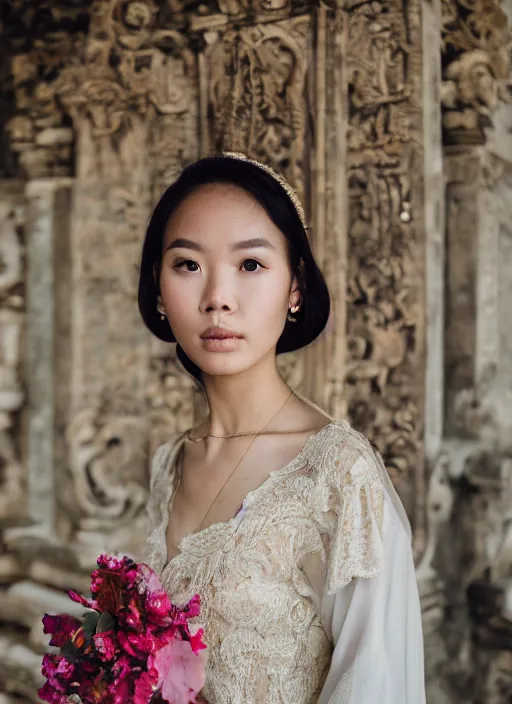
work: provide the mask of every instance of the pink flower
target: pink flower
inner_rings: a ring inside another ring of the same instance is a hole
[[[66,614],[56,615],[45,614],[42,619],[43,623],[43,630],[45,634],[53,634],[49,645],[54,646],[61,647],[81,625],[80,621]]]
[[[202,637],[204,633],[203,629],[199,629],[196,633],[190,636],[190,645],[194,654],[201,650],[207,647],[205,643],[203,642]]]
[[[107,661],[111,661],[119,651],[117,640],[114,631],[110,630],[93,635],[94,645],[102,660]]]
[[[205,673],[202,661],[193,651],[189,643],[185,641],[173,640],[154,654],[149,660],[150,667],[154,667],[158,673],[158,685],[161,689],[162,697],[172,704],[188,704],[204,686],[205,678]]]

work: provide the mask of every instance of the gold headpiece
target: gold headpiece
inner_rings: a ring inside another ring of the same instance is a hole
[[[224,151],[221,155],[253,164],[263,170],[278,182],[286,192],[293,204],[305,229],[307,229],[307,224],[303,207],[297,194],[284,177],[279,174],[267,165],[250,158],[240,152],[236,152]]]

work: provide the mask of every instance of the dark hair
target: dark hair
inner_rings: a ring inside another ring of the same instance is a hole
[[[230,183],[247,191],[258,201],[287,240],[291,268],[298,281],[302,301],[300,311],[294,315],[296,322],[287,321],[276,348],[277,354],[294,351],[308,345],[323,331],[329,317],[330,301],[328,290],[323,276],[314,259],[303,223],[290,197],[278,180],[254,163],[223,155],[204,158],[186,167],[177,180],[166,189],[153,211],[148,225],[142,250],[139,275],[138,300],[139,309],[144,322],[151,332],[163,341],[177,342],[166,318],[162,321],[156,307],[159,290],[159,274],[155,281],[153,268],[155,264],[158,275],[161,265],[163,237],[167,223],[172,213],[189,194],[203,184],[218,183]],[[188,357],[178,343],[177,354],[185,369],[200,381],[202,372]]]

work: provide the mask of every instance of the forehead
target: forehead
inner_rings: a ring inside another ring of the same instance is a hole
[[[178,237],[194,239],[206,246],[214,241],[217,246],[223,243],[229,244],[238,239],[260,236],[264,236],[279,249],[284,250],[286,243],[284,236],[269,216],[261,204],[248,192],[234,184],[222,183],[213,183],[199,186],[183,200],[170,216],[165,229],[164,238],[164,247]]]

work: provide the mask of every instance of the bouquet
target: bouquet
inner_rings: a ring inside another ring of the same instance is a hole
[[[58,647],[58,653],[46,653],[41,670],[47,681],[39,690],[40,699],[53,704],[65,704],[72,702],[87,704],[190,704],[204,685],[204,665],[197,652],[206,647],[202,640],[203,629],[191,634],[188,621],[200,613],[199,595],[194,596],[183,609],[173,605],[155,573],[146,565],[136,563],[128,557],[118,558],[101,555],[91,576],[91,598],[86,598],[71,590],[66,593],[74,601],[89,609],[81,621],[69,615],[44,615],[43,620],[44,633],[51,634],[50,646]]]

